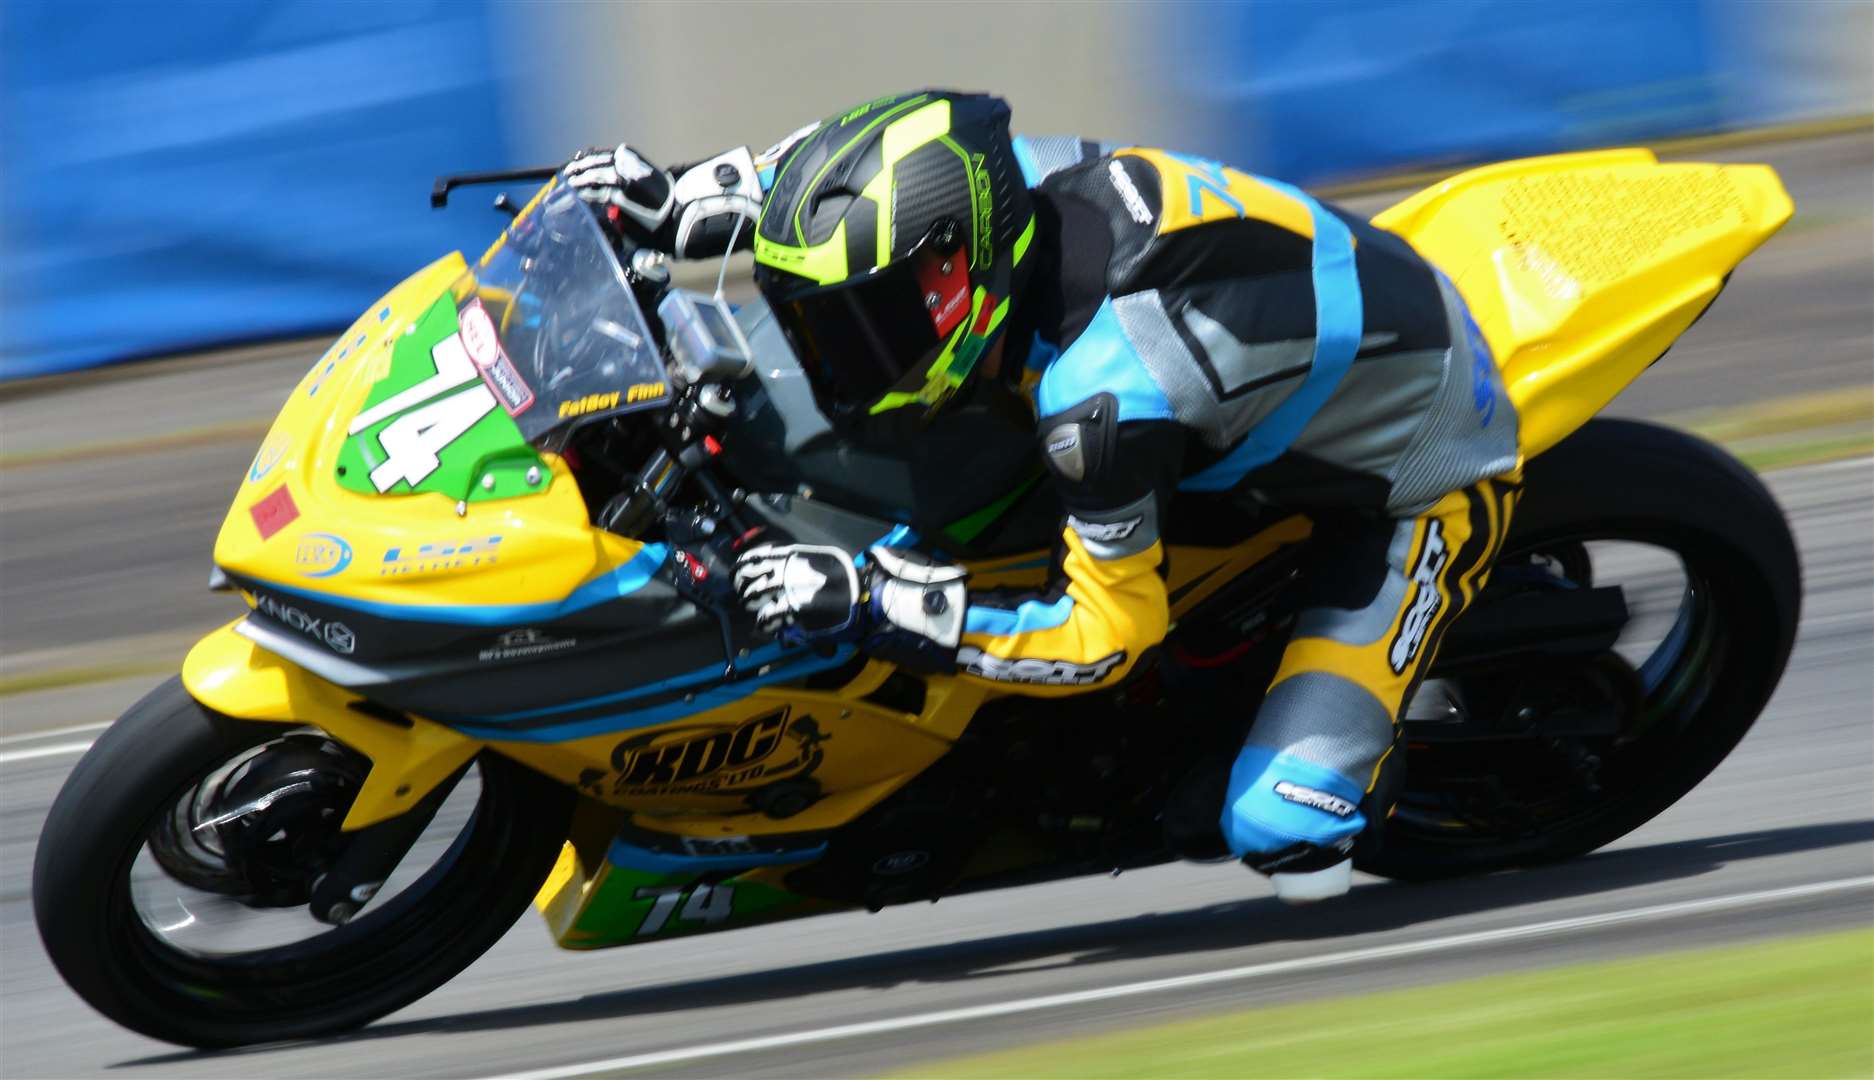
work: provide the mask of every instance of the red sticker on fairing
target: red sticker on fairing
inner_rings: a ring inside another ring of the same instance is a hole
[[[947,337],[968,315],[969,279],[966,262],[960,250],[950,256],[941,258],[932,256],[915,259],[914,271],[917,281],[937,334],[940,338]]]
[[[478,299],[472,299],[458,312],[459,334],[467,353],[484,381],[510,416],[518,415],[534,404],[535,396],[502,348],[493,322]]]
[[[250,514],[263,541],[269,539],[299,517],[299,511],[286,486],[284,484],[250,506]]]

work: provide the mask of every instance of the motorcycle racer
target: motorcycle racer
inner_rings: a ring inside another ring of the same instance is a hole
[[[681,258],[753,246],[758,284],[832,422],[849,426],[915,422],[941,411],[972,379],[1003,380],[1028,392],[1037,418],[1038,447],[1065,508],[1049,584],[1028,594],[968,589],[965,570],[901,546],[850,552],[818,545],[763,543],[740,553],[734,580],[763,628],[793,643],[846,639],[923,671],[954,671],[1036,696],[1077,693],[1118,682],[1169,629],[1162,535],[1172,500],[1306,512],[1314,523],[1291,640],[1229,775],[1220,826],[1232,852],[1295,901],[1346,892],[1353,840],[1389,807],[1387,768],[1402,711],[1445,630],[1483,585],[1509,524],[1518,488],[1517,420],[1487,348],[1453,286],[1400,239],[1283,183],[1168,150],[1009,135],[1009,107],[997,97],[932,90],[877,99],[799,131],[759,156],[739,147],[691,167],[664,171],[627,146],[580,154],[565,168],[568,183],[620,230]]]

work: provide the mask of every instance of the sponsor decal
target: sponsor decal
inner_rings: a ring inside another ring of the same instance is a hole
[[[1069,423],[1055,428],[1046,436],[1046,448],[1049,462],[1058,473],[1070,480],[1081,480],[1086,472],[1086,455],[1083,447],[1078,425]]]
[[[1088,522],[1070,514],[1067,519],[1068,523],[1083,539],[1096,542],[1112,542],[1130,537],[1143,522],[1143,515],[1136,516],[1123,521],[1107,523]]]
[[[1284,800],[1324,811],[1342,818],[1351,816],[1357,808],[1355,803],[1327,792],[1282,780],[1274,784],[1274,792]]]
[[[983,678],[1004,682],[1049,685],[1087,685],[1099,682],[1124,661],[1126,655],[1123,649],[1090,664],[1079,664],[1071,661],[1032,658],[1010,659],[991,655],[972,645],[963,645],[959,651],[958,662],[965,672]]]
[[[298,542],[295,550],[294,561],[302,576],[317,578],[330,578],[342,572],[351,564],[353,553],[348,541],[327,532],[304,535]]]
[[[509,416],[519,415],[534,403],[536,396],[502,348],[492,320],[477,297],[459,311],[459,333],[464,347],[483,380]]]
[[[663,382],[651,382],[634,384],[628,387],[625,393],[625,402],[630,403],[658,400],[668,394],[668,384]]]
[[[700,857],[713,857],[742,855],[756,853],[758,849],[750,837],[744,835],[708,838],[698,837],[681,837],[681,845],[687,854]]]
[[[780,779],[805,777],[819,767],[825,755],[820,746],[829,739],[810,715],[793,716],[788,706],[731,724],[680,727],[642,733],[618,742],[611,753],[612,774],[582,785],[595,794],[608,789],[612,795],[649,796],[688,794],[734,795],[747,793]]]
[[[614,391],[607,393],[596,393],[560,402],[557,415],[562,419],[590,414],[616,407],[621,397],[621,392]]]
[[[576,638],[555,638],[536,629],[529,628],[510,631],[499,636],[491,647],[481,650],[477,658],[482,661],[498,661],[530,658],[571,649],[578,643]]]
[[[928,851],[920,850],[905,850],[886,855],[875,861],[871,868],[873,873],[883,876],[895,876],[910,873],[922,868],[930,862],[930,855]]]
[[[257,482],[264,478],[280,463],[291,448],[292,438],[290,434],[282,432],[270,435],[259,448],[248,470],[247,477],[250,483]]]
[[[355,649],[356,641],[354,632],[343,623],[318,617],[282,599],[257,591],[253,594],[255,599],[255,611],[319,642],[341,654],[351,654]]]
[[[389,548],[385,553],[378,572],[380,577],[465,569],[495,564],[503,537],[495,535],[458,540]]]
[[[1134,182],[1120,162],[1115,159],[1108,162],[1108,174],[1128,213],[1137,224],[1150,225],[1154,219],[1153,213],[1147,205]]]
[[[299,511],[285,484],[281,484],[271,492],[254,503],[249,508],[250,515],[263,541],[269,539],[299,517]]]
[[[1451,554],[1443,536],[1442,523],[1436,519],[1430,519],[1418,560],[1412,573],[1413,594],[1389,649],[1389,660],[1392,672],[1401,674],[1417,655],[1434,620],[1443,605],[1443,599],[1437,587],[1437,579],[1448,563]]]
[[[323,359],[315,366],[316,374],[310,384],[306,394],[308,398],[314,397],[325,384],[338,365],[343,356],[336,358]]]

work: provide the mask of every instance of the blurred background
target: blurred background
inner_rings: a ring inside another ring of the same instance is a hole
[[[185,349],[339,328],[401,276],[453,247],[478,252],[494,229],[473,195],[450,213],[430,214],[423,198],[435,174],[560,161],[578,147],[628,139],[662,162],[693,160],[734,144],[764,146],[801,124],[886,91],[933,84],[999,91],[1013,102],[1018,131],[1070,133],[1184,149],[1305,184],[1535,153],[1868,114],[1874,105],[1874,6],[1860,0],[1596,0],[1552,5],[1518,0],[900,4],[584,3],[508,0],[285,0],[254,4],[207,0],[18,0],[0,7],[0,162],[0,378],[17,379]]]
[[[0,0],[0,1076],[586,1076],[544,1067],[688,1046],[659,1075],[877,1076],[935,1060],[934,1075],[1874,1075],[1874,262],[1874,0],[1262,0],[1258,2],[614,3],[512,0]],[[355,1037],[212,1056],[183,1054],[112,1026],[80,1005],[43,958],[28,904],[29,872],[46,807],[88,742],[241,605],[204,589],[217,524],[282,399],[337,331],[399,280],[450,249],[480,253],[503,223],[481,188],[432,213],[429,183],[442,173],[559,163],[580,147],[630,141],[664,164],[775,138],[878,93],[924,85],[993,90],[1011,99],[1018,129],[1185,149],[1300,183],[1369,215],[1462,164],[1561,150],[1641,142],[1679,159],[1769,162],[1795,197],[1796,217],[1743,265],[1711,312],[1609,409],[1697,430],[1758,467],[1794,522],[1808,580],[1801,635],[1781,692],[1738,752],[1683,803],[1601,853],[1560,866],[1426,887],[1365,880],[1334,908],[1282,909],[1259,878],[1224,867],[1182,865],[1020,889],[599,954],[557,953],[530,918],[447,988]],[[1228,1018],[1215,1030],[1168,1029],[1123,1046],[1090,1037],[1189,1015],[1297,1002],[1315,1012]],[[1093,990],[1084,1005],[995,1019],[999,1005]],[[1102,999],[1103,988],[1196,975],[1176,994]],[[876,1038],[815,1041],[799,1032],[874,1020]],[[723,1040],[773,1035],[771,1054],[712,1057]],[[1040,1041],[1030,1056],[979,1067],[950,1059]],[[982,1020],[941,1025],[927,1018],[975,1008]],[[1337,949],[1384,958],[1322,966]],[[1664,904],[1679,916],[1625,922]],[[1570,933],[1510,932],[1560,921]],[[1344,996],[1404,987],[1379,1002]]]

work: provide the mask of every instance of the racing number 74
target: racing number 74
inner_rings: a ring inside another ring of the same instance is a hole
[[[495,408],[497,401],[491,390],[482,382],[458,332],[441,340],[430,352],[437,373],[359,413],[347,431],[355,436],[377,423],[456,387],[463,388],[398,417],[376,436],[387,457],[370,471],[371,484],[380,492],[388,491],[401,481],[414,486],[440,467],[440,453]]]
[[[677,917],[682,920],[700,922],[713,926],[727,920],[732,914],[733,887],[726,885],[699,885],[690,890],[680,886],[641,887],[634,890],[633,899],[653,899],[652,908],[636,932],[636,936],[652,936],[664,930],[680,900],[684,901]]]

